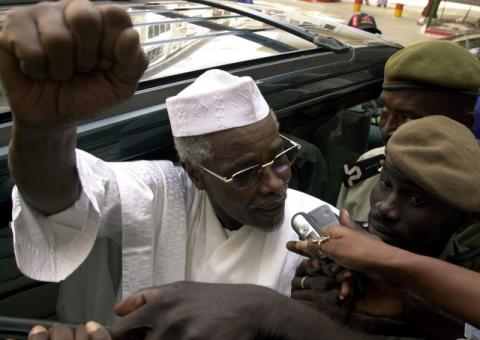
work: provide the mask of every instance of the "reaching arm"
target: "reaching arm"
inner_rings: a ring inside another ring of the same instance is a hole
[[[478,307],[480,303],[480,274],[448,263],[434,258],[418,255],[402,250],[402,253],[398,253],[395,257],[392,256],[389,261],[381,265],[379,269],[380,275],[392,279],[409,287],[418,294],[449,313],[480,328],[480,317],[478,313]]]
[[[181,339],[187,338],[213,339],[296,339],[374,339],[372,337],[351,331],[311,308],[264,287],[252,285],[197,283],[199,282],[179,282],[140,291],[120,302],[115,308],[115,313],[123,318],[116,321],[112,327],[112,334],[115,339],[143,338],[144,334],[150,334],[150,338]]]
[[[347,227],[327,227],[324,232],[332,238],[321,245],[321,251],[333,260],[344,267],[362,272],[371,277],[391,280],[408,287],[427,300],[460,319],[468,322],[475,326],[480,327],[480,316],[477,311],[480,303],[480,274],[448,263],[440,260],[415,254],[386,244],[370,234]],[[299,250],[313,254],[318,252],[319,248],[317,244],[302,241],[297,243],[295,247]]]
[[[95,7],[87,0],[69,0],[58,2],[43,2],[36,5],[17,9],[8,14],[0,36],[0,77],[13,114],[14,129],[9,154],[9,164],[12,175],[23,197],[32,207],[46,214],[52,214],[68,208],[79,196],[81,189],[75,162],[76,124],[98,116],[106,109],[127,98],[133,94],[140,78],[148,63],[126,10],[116,6]]]

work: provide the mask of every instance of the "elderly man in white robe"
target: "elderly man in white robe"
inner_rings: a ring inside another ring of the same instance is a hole
[[[234,76],[221,70],[210,70],[177,95],[166,100],[172,130],[182,166],[176,166],[168,161],[105,162],[76,148],[76,126],[85,120],[100,116],[104,110],[132,95],[148,62],[127,13],[119,7],[93,7],[87,0],[72,0],[25,7],[9,14],[0,35],[0,75],[13,115],[14,126],[8,161],[17,187],[13,191],[13,217],[14,247],[18,266],[25,275],[41,281],[62,281],[57,311],[61,321],[80,322],[93,319],[108,325],[111,321],[113,304],[121,297],[125,297],[142,288],[183,280],[223,283],[249,283],[263,285],[289,295],[291,278],[301,258],[285,249],[285,242],[295,238],[290,226],[291,215],[299,211],[309,211],[324,203],[317,199],[287,188],[291,166],[301,146],[279,134],[276,118],[251,78]]]

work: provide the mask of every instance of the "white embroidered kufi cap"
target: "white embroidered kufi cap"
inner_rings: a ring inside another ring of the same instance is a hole
[[[201,135],[256,123],[265,118],[269,113],[269,107],[252,78],[248,77],[238,77],[221,70],[213,69],[204,73],[189,86],[175,96],[166,99],[166,103],[173,135],[179,137]]]

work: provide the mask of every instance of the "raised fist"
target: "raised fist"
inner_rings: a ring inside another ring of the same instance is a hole
[[[147,58],[140,45],[138,33],[134,30],[129,16],[125,10],[117,6],[94,6],[87,0],[67,0],[58,2],[42,2],[35,5],[13,10],[7,15],[3,29],[0,33],[0,77],[16,123],[44,126],[49,125],[78,123],[98,116],[106,109],[131,96],[136,89],[139,80],[148,64]]]

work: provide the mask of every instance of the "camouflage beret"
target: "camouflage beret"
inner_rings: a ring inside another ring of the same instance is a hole
[[[427,193],[461,210],[471,212],[480,212],[480,145],[470,130],[463,125],[445,116],[432,115],[427,117],[410,121],[400,126],[389,140],[386,148],[387,162],[395,168],[399,170]]]
[[[480,87],[480,61],[476,58],[466,49],[453,42],[436,40],[431,40],[406,47],[392,55],[385,65],[384,80],[383,88],[387,90],[418,89],[448,92],[478,96]]]

